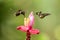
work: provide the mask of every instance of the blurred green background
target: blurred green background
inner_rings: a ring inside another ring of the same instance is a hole
[[[25,33],[21,31],[16,30],[16,27],[20,25],[24,25],[24,24],[23,20],[24,22],[23,18],[24,19],[23,15],[21,15],[17,17],[15,15],[16,11],[20,9],[24,10],[26,12],[26,16],[27,18],[29,14],[32,10],[34,12],[35,19],[35,23],[33,27],[39,29],[40,30],[40,34],[38,35],[31,35],[31,40],[60,40],[60,0],[0,0],[0,40],[25,40],[26,36],[26,33]],[[43,19],[41,19],[37,16],[35,14],[37,11],[42,11],[44,13],[50,13],[51,15],[46,17]]]

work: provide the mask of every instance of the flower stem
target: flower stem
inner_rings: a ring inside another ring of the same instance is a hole
[[[28,29],[26,35],[26,40],[30,40],[31,37],[29,36],[31,35]]]

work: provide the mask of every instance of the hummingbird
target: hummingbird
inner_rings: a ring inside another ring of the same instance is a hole
[[[37,14],[41,19],[51,14],[47,13],[43,13],[40,11],[41,12],[36,12],[36,16]]]
[[[15,15],[18,16],[21,14],[24,16],[25,16],[25,12],[21,10],[18,10]]]

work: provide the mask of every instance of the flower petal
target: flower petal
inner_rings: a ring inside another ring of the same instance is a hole
[[[30,19],[28,18],[24,18],[24,26],[28,27],[30,24]]]
[[[30,20],[30,25],[31,27],[34,23],[34,20],[33,11],[32,11],[29,16]]]
[[[24,26],[27,26],[27,18],[24,18]]]
[[[28,29],[28,27],[23,26],[19,26],[18,25],[17,30],[22,30],[20,31],[26,32]]]
[[[37,29],[31,29],[30,32],[32,34],[39,34],[39,30]]]

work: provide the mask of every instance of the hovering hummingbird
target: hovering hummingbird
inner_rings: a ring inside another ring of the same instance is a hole
[[[25,16],[25,12],[21,10],[18,10],[15,15],[18,16],[21,14]]]
[[[43,13],[40,11],[41,12],[36,12],[36,16],[37,14],[41,19],[45,17],[46,16],[51,15],[48,13]]]

